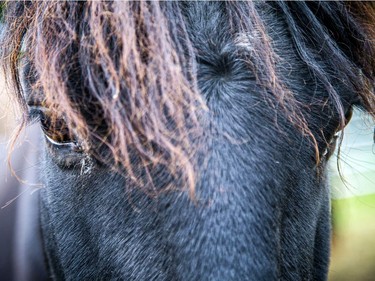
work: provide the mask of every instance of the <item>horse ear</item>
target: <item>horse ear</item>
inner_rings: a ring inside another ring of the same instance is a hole
[[[346,111],[345,116],[345,125],[346,127],[352,118],[353,114],[353,106],[350,106],[348,110]]]

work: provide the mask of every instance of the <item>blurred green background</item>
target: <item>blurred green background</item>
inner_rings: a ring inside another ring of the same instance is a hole
[[[374,123],[368,115],[359,111],[355,111],[353,118],[345,130],[344,137],[340,150],[339,159],[337,157],[337,152],[330,162],[329,177],[331,182],[332,198],[332,221],[333,225],[332,246],[332,252],[330,272],[330,281],[371,281],[375,280],[375,148],[373,139],[374,135]],[[338,165],[340,168],[340,174],[338,171]]]

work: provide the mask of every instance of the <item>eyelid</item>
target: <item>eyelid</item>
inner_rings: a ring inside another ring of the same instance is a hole
[[[64,143],[57,142],[52,139],[45,134],[44,135],[45,137],[48,142],[57,147],[65,147],[63,148],[69,147],[73,150],[77,152],[82,151],[82,149],[78,143],[74,141],[68,142],[62,142]]]

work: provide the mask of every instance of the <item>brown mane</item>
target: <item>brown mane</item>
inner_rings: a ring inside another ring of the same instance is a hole
[[[32,92],[43,93],[43,102],[54,112],[62,112],[69,127],[80,141],[88,153],[95,154],[99,146],[107,151],[105,155],[95,155],[117,168],[125,169],[130,177],[141,187],[147,187],[147,192],[153,193],[152,171],[158,164],[168,169],[169,174],[182,179],[193,195],[197,174],[191,157],[199,148],[193,147],[192,140],[203,134],[200,117],[207,110],[198,87],[196,74],[197,62],[196,54],[189,37],[182,10],[177,2],[135,2],[123,1],[105,2],[91,1],[87,2],[41,1],[16,3],[9,1],[6,5],[5,17],[6,31],[1,44],[2,62],[21,103],[25,106],[19,72],[20,52],[24,41],[26,45],[25,56],[34,70],[35,78],[32,84]],[[283,106],[290,119],[304,134],[312,135],[301,113],[302,108],[278,76],[276,66],[278,61],[261,20],[252,2],[241,3],[231,2],[223,4],[236,32],[256,29],[260,35],[252,41],[257,51],[249,59],[249,67],[256,73],[257,82]],[[350,29],[360,37],[347,49],[336,49],[341,57],[345,57],[347,71],[340,70],[353,86],[366,110],[375,115],[374,79],[375,59],[375,12],[374,3],[366,2],[345,3],[345,11],[349,26],[344,31]],[[325,85],[332,96],[344,126],[344,114],[338,96],[329,80]],[[285,13],[293,18],[293,9],[285,4]],[[332,39],[338,41],[346,34],[332,33]],[[161,188],[167,190],[175,187],[167,184]],[[354,76],[360,73],[361,79]],[[147,177],[139,177],[144,173]]]

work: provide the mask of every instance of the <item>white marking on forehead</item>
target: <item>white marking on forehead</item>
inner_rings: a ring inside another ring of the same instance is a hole
[[[253,30],[253,31],[245,33],[238,33],[235,38],[234,41],[235,45],[238,47],[247,51],[255,51],[254,46],[254,42],[260,38],[259,32],[257,30]]]

